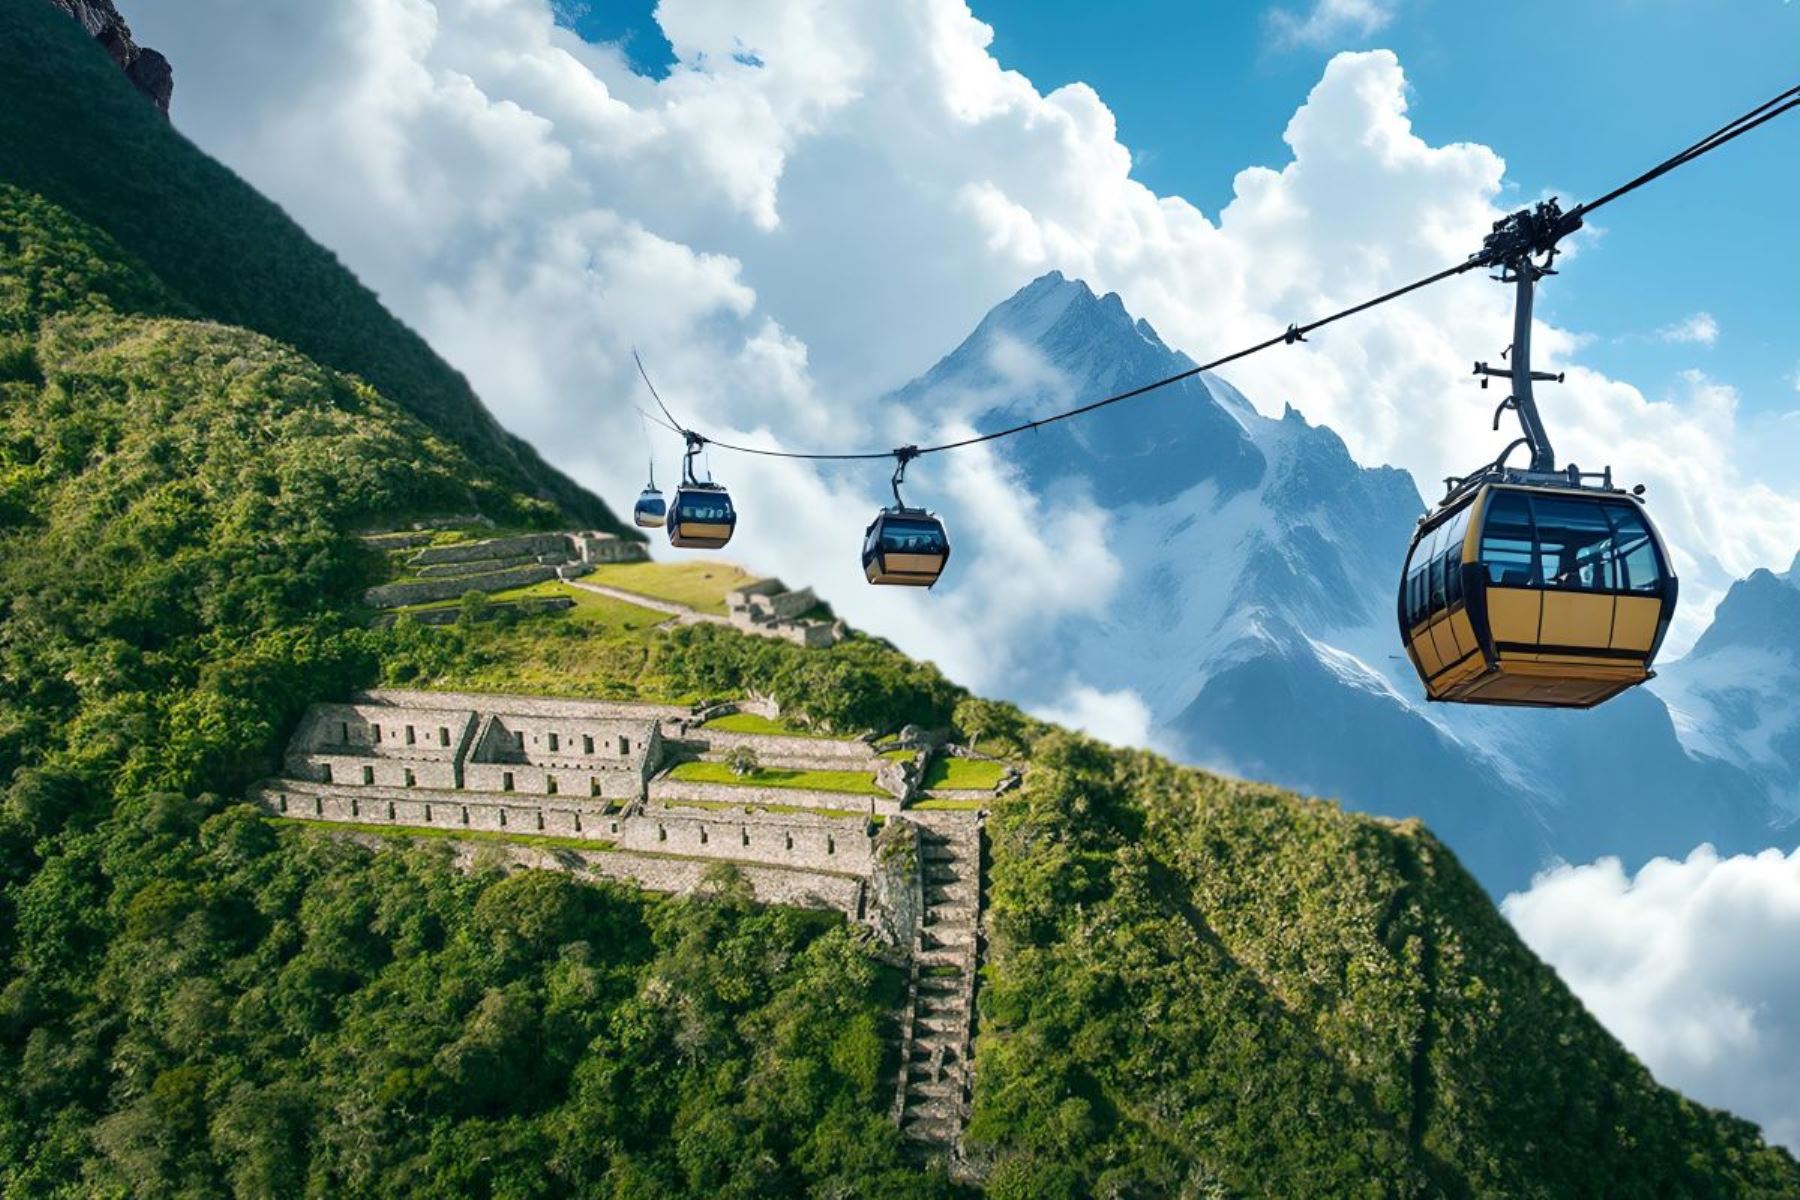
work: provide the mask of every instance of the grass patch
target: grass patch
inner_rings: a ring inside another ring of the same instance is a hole
[[[927,978],[960,978],[963,972],[961,968],[953,964],[943,963],[945,964],[934,964],[924,967],[921,971],[921,976]]]
[[[962,790],[983,790],[990,791],[998,785],[1004,774],[1004,765],[999,762],[938,755],[927,770],[922,785],[925,789],[944,788]]]
[[[740,712],[716,717],[704,723],[702,729],[734,733],[798,737],[833,740],[829,735],[787,724],[777,719],[771,719],[757,714]]]
[[[774,768],[759,768],[745,775],[734,774],[726,764],[714,762],[689,762],[678,765],[667,776],[677,781],[723,784],[731,786],[802,789],[884,797],[890,794],[876,785],[867,772],[827,770],[797,770]]]
[[[908,761],[916,758],[917,751],[905,749],[895,749],[880,752],[879,757],[889,761]]]
[[[270,816],[265,818],[277,826],[345,831],[403,839],[434,839],[450,841],[475,841],[496,842],[536,847],[604,851],[615,849],[615,842],[525,833],[517,834],[457,827],[419,826],[391,824],[353,823]]]
[[[596,583],[687,606],[698,611],[722,616],[726,614],[725,594],[757,578],[734,564],[721,560],[714,559],[677,563],[648,562],[600,565],[586,578]]]
[[[567,598],[573,601],[573,607],[542,615],[560,616],[580,624],[613,626],[625,631],[650,629],[670,619],[668,615],[572,586],[564,581],[552,579],[529,585],[487,594],[485,598],[492,604],[549,598]],[[456,599],[404,606],[391,611],[398,613],[415,613],[458,609],[463,601]]]
[[[932,811],[978,811],[987,805],[988,801],[984,799],[947,799],[929,798],[912,803],[908,807],[913,810]]]

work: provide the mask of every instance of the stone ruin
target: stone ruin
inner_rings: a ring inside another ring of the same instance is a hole
[[[744,632],[787,640],[808,648],[826,648],[843,640],[847,632],[843,621],[809,618],[805,615],[818,608],[820,603],[810,586],[791,591],[778,578],[767,578],[753,582],[727,593],[725,600],[730,624]]]
[[[566,531],[522,534],[435,545],[431,532],[373,535],[365,539],[371,545],[388,549],[416,548],[405,564],[413,579],[371,587],[364,594],[365,603],[385,609],[455,600],[472,591],[490,593],[523,587],[557,578],[573,578],[591,572],[596,565],[648,560],[645,544],[602,531]]]
[[[380,847],[394,834],[442,830],[457,864],[549,869],[681,895],[703,889],[720,863],[731,864],[759,902],[839,911],[865,926],[906,969],[906,991],[895,1021],[899,1063],[890,1115],[908,1141],[926,1154],[949,1154],[954,1171],[972,1094],[973,1015],[981,946],[982,822],[977,812],[906,810],[929,754],[943,749],[935,736],[909,728],[895,744],[918,750],[916,760],[885,759],[871,740],[742,733],[705,728],[706,719],[735,705],[695,711],[682,707],[395,689],[364,692],[348,703],[317,703],[306,714],[289,746],[282,776],[256,784],[249,796],[273,815],[341,825],[344,836]],[[719,761],[737,747],[753,748],[762,766],[865,771],[888,792],[881,796],[683,781],[667,774],[669,763],[686,760]],[[774,621],[790,620],[801,600],[776,585],[766,611]]]

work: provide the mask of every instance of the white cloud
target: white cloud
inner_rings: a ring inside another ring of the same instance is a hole
[[[1118,746],[1152,748],[1154,743],[1150,709],[1137,693],[1127,690],[1105,692],[1070,679],[1062,704],[1036,709],[1033,715],[1047,721],[1083,731],[1099,739]]]
[[[1388,25],[1393,20],[1394,0],[1314,0],[1310,9],[1301,14],[1285,9],[1273,9],[1269,15],[1269,24],[1276,43],[1284,47],[1303,46],[1329,48],[1355,38],[1364,38]]]
[[[1661,341],[1678,344],[1696,344],[1712,346],[1720,335],[1717,322],[1708,312],[1700,311],[1658,330],[1656,335]]]
[[[955,345],[993,303],[1050,266],[1120,294],[1173,344],[1201,358],[1464,258],[1512,197],[1499,155],[1480,144],[1429,145],[1411,129],[1404,72],[1388,51],[1337,55],[1285,129],[1291,161],[1238,174],[1233,201],[1215,218],[1138,182],[1103,99],[1079,82],[1044,93],[989,54],[992,32],[958,0],[664,0],[655,12],[679,60],[665,80],[634,75],[616,47],[589,45],[553,22],[547,0],[318,0],[299,21],[285,7],[220,0],[140,0],[132,19],[183,71],[176,124],[283,204],[468,376],[501,419],[618,504],[640,487],[644,446],[630,404],[644,399],[627,351],[637,343],[676,412],[719,437],[804,448],[897,446],[932,431],[875,400]],[[1032,631],[1057,612],[1092,610],[1133,581],[1100,536],[1107,519],[1080,496],[1018,497],[997,461],[977,454],[914,466],[912,496],[943,507],[959,539],[949,578],[932,596],[898,596],[862,585],[854,557],[863,524],[886,490],[883,466],[825,470],[717,455],[713,466],[739,493],[745,518],[732,551],[756,566],[815,584],[842,612],[979,687],[1034,698]],[[1398,463],[1424,481],[1471,467],[1501,443],[1485,429],[1492,397],[1473,388],[1468,363],[1505,345],[1511,313],[1506,290],[1468,276],[1233,368],[1230,379],[1271,414],[1289,403],[1339,430],[1360,461]],[[1581,367],[1577,332],[1540,325],[1541,365],[1571,373],[1542,399],[1559,450],[1590,468],[1611,460],[1627,482],[1645,481],[1683,569],[1684,597],[1704,599],[1753,566],[1787,560],[1800,505],[1738,475],[1735,398],[1715,384],[1687,380],[1661,400]],[[1389,9],[1338,2],[1295,19],[1367,22]]]
[[[1527,944],[1552,965],[1594,1014],[1665,1083],[1708,1105],[1719,1106],[1761,1123],[1769,1138],[1800,1151],[1800,1090],[1794,1082],[1800,1060],[1800,959],[1791,950],[1800,940],[1800,850],[1723,858],[1704,845],[1682,862],[1656,858],[1632,878],[1610,857],[1586,866],[1562,866],[1537,877],[1528,891],[1507,897],[1501,907]]]

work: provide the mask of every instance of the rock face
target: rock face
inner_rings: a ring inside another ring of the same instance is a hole
[[[172,67],[166,58],[156,50],[138,46],[133,40],[130,29],[111,0],[49,0],[53,5],[72,17],[101,44],[131,82],[152,101],[163,115],[168,115],[173,85]]]

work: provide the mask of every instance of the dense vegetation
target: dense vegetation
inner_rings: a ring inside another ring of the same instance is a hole
[[[557,504],[575,522],[634,535],[601,501],[546,464],[532,447],[501,429],[464,380],[281,210],[177,133],[143,98],[75,24],[42,0],[0,0],[0,60],[7,82],[6,102],[0,107],[0,180],[44,196],[106,233],[150,268],[187,312],[263,333],[301,350],[320,364],[356,373],[465,452],[494,479]]]
[[[161,146],[96,53],[33,16],[35,0],[0,0],[0,44],[20,90],[90,88],[98,125],[31,94],[0,110],[0,167],[33,187],[0,186],[0,1196],[948,1196],[944,1175],[909,1166],[886,1114],[894,1067],[885,1032],[897,980],[840,920],[753,908],[728,870],[700,897],[676,901],[499,867],[491,844],[459,864],[443,841],[379,851],[272,820],[229,798],[269,768],[304,704],[381,682],[676,700],[766,693],[805,728],[850,731],[952,723],[984,750],[1029,761],[1028,784],[995,810],[975,1114],[967,1135],[995,1196],[1771,1196],[1800,1194],[1800,1168],[1744,1124],[1660,1090],[1511,934],[1479,890],[1429,835],[1088,743],[966,694],[872,638],[817,652],[709,626],[660,631],[634,606],[596,600],[554,617],[372,629],[356,597],[391,565],[354,535],[424,514],[475,511],[512,528],[565,520],[483,442],[409,393],[443,372],[385,313],[361,335],[321,318],[329,296],[368,317],[338,271],[234,180],[193,153],[127,187],[103,173]],[[218,278],[207,235],[268,274],[244,286]],[[135,186],[152,216],[126,213]]]
[[[841,922],[750,909],[728,879],[711,898],[663,902],[547,876],[452,872],[440,845],[406,855],[339,845],[222,800],[268,769],[305,703],[380,681],[501,672],[513,646],[582,647],[612,669],[593,683],[671,697],[739,686],[762,671],[770,687],[820,689],[819,721],[886,721],[885,703],[945,713],[954,693],[936,674],[868,641],[820,657],[711,630],[655,637],[612,603],[533,623],[370,629],[356,597],[388,567],[354,532],[428,513],[476,511],[510,527],[555,524],[556,510],[505,487],[372,388],[250,331],[143,311],[183,312],[163,283],[104,235],[39,197],[0,186],[0,1007],[0,1195],[42,1195],[936,1195],[944,1181],[905,1167],[886,1111],[892,1076],[884,1039],[894,982]],[[861,672],[865,686],[833,689],[833,672]]]
[[[1752,1124],[1700,1108],[1657,1086],[1514,935],[1474,880],[1421,828],[1342,814],[1333,807],[1051,733],[1037,741],[1028,786],[993,818],[992,948],[970,1141],[998,1155],[989,1194],[1011,1198],[1103,1195],[1775,1197],[1796,1195],[1800,1174],[1787,1152],[1765,1147]]]

